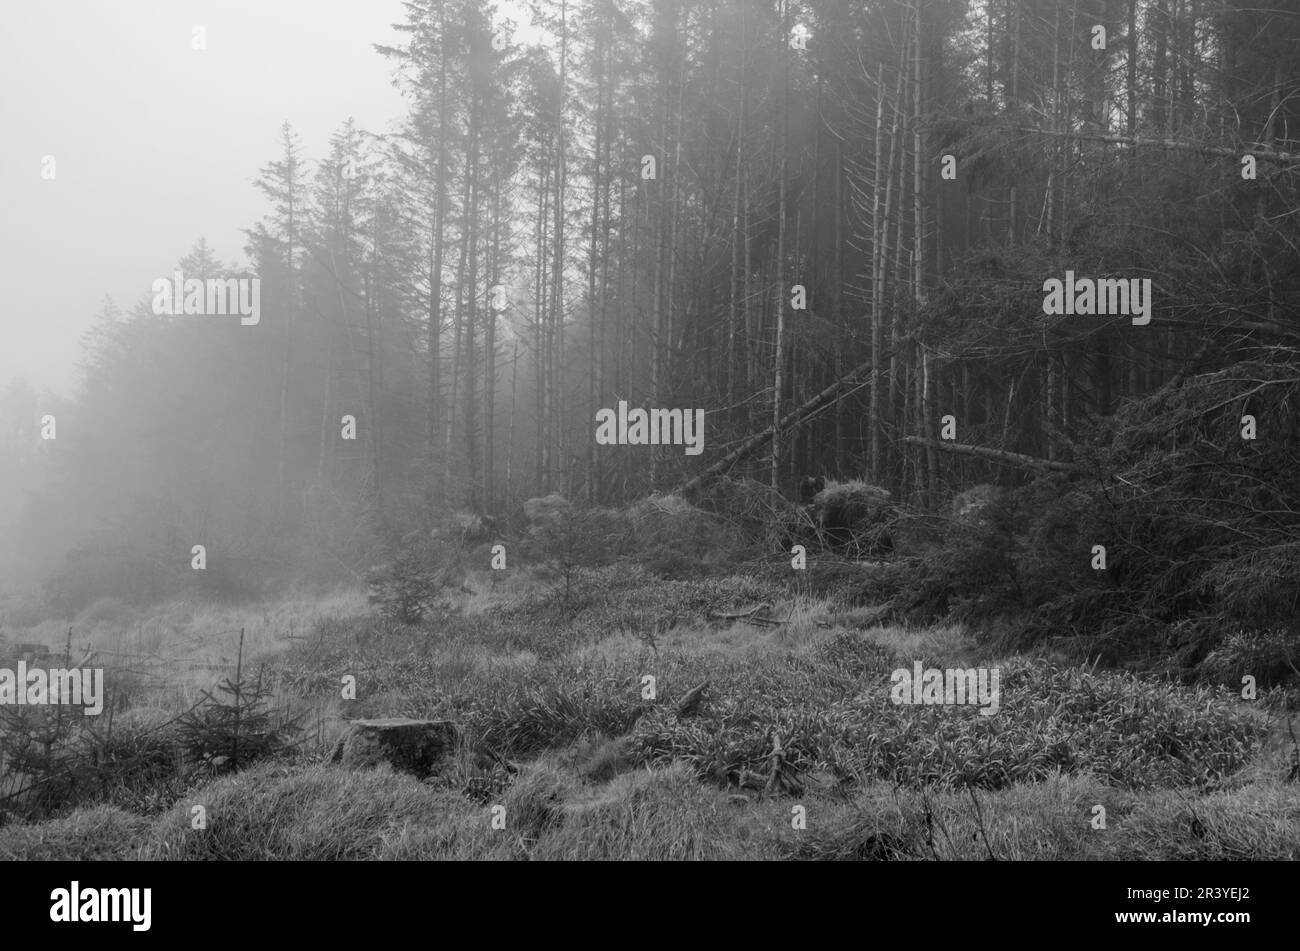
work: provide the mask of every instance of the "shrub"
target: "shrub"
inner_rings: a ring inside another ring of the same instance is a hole
[[[815,537],[815,527],[807,507],[795,505],[768,484],[754,480],[722,477],[710,485],[700,503],[730,525],[745,545],[766,550],[784,550],[795,542]]]
[[[895,513],[891,493],[884,489],[858,480],[844,482],[827,482],[825,486],[813,499],[812,511],[819,532],[832,544],[866,554],[877,554],[892,550],[892,541],[888,529],[888,523]]]
[[[819,644],[816,650],[817,658],[850,678],[858,678],[869,672],[889,674],[897,665],[895,652],[854,631],[844,631]]]
[[[184,758],[178,730],[172,725],[152,727],[129,721],[101,726],[96,718],[81,716],[74,707],[56,716],[44,709],[2,708],[0,747],[11,782],[8,788],[0,787],[0,794],[9,795],[9,811],[33,820],[86,804],[106,802],[144,812],[168,806],[190,781],[193,770]]]
[[[204,701],[196,708],[186,713],[178,723],[182,742],[192,756],[217,771],[234,771],[248,764],[286,751],[291,748],[291,739],[299,730],[296,719],[286,719],[265,702],[272,692],[270,685],[264,682],[261,668],[255,681],[243,679],[237,669],[236,678],[227,679],[217,686],[220,696],[203,690]]]
[[[1237,630],[1227,636],[1200,664],[1200,671],[1207,680],[1240,687],[1244,675],[1253,676],[1258,686],[1264,688],[1282,684],[1300,676],[1300,637],[1296,633],[1279,628],[1263,630]]]
[[[1055,584],[1057,595],[1041,602],[1032,634],[1039,637],[1064,629],[1102,631],[1114,639],[1109,658],[1164,654],[1159,638],[1190,625],[1209,634],[1181,656],[1189,669],[1209,653],[1224,634],[1246,627],[1256,630],[1292,625],[1300,584],[1300,485],[1293,475],[1300,464],[1300,443],[1293,439],[1224,440],[1224,432],[1235,432],[1248,402],[1262,432],[1293,433],[1295,401],[1300,390],[1290,358],[1281,353],[1202,373],[1125,404],[1089,438],[1098,449],[1085,467],[1113,475],[1104,482],[1076,484],[1058,495],[1059,516],[1051,527],[1066,543],[1040,547],[1043,586]],[[1106,573],[1078,570],[1081,552],[1095,543],[1107,546]]]
[[[530,534],[532,540],[527,553],[544,564],[539,576],[552,582],[553,594],[566,611],[573,609],[588,593],[582,582],[582,569],[608,564],[615,557],[624,528],[614,513],[600,508],[584,509],[576,508],[560,497],[554,495],[524,503],[530,514]]]
[[[418,624],[437,607],[439,595],[449,587],[457,587],[464,583],[465,571],[459,548],[445,541],[440,541],[423,532],[413,532],[404,537],[396,552],[388,563],[371,569],[367,576],[370,591],[369,602],[378,606],[385,617],[406,624]]]

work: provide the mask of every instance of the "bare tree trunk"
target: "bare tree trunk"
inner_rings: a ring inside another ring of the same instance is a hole
[[[883,62],[877,70],[877,106],[875,128],[872,207],[871,212],[872,242],[872,281],[871,300],[872,312],[871,345],[872,371],[870,393],[870,470],[872,483],[880,484],[884,470],[883,466],[881,437],[884,423],[881,401],[880,368],[883,344],[883,264],[882,245],[884,234],[880,213],[881,163],[881,150],[883,134],[883,111],[884,105]]]
[[[1023,454],[983,447],[974,446],[946,441],[938,441],[935,446],[939,451],[971,455],[997,462],[1029,468],[1039,468],[1070,473],[1081,473],[1086,471],[1080,467],[1068,463],[1041,459]],[[904,442],[911,444],[919,444],[927,441],[921,437],[909,435],[904,437]]]
[[[375,516],[381,528],[387,525],[384,488],[385,481],[382,463],[382,431],[379,394],[382,390],[381,350],[378,345],[380,317],[378,302],[374,299],[373,291],[376,285],[368,271],[366,277],[365,300],[365,312],[367,329],[368,393],[368,409],[370,418],[369,435],[373,471]],[[377,259],[377,246],[372,251],[372,261]]]
[[[549,406],[547,399],[551,390],[546,383],[548,367],[547,357],[549,344],[547,282],[545,278],[548,231],[549,197],[549,176],[545,167],[538,175],[538,210],[536,234],[535,303],[535,337],[534,342],[536,435],[535,458],[535,490],[538,495],[549,493],[548,456]]]
[[[1137,136],[1132,138],[1118,134],[1058,131],[1029,127],[1016,127],[1015,132],[1049,136],[1056,136],[1073,140],[1103,142],[1134,147],[1146,147],[1190,152],[1234,158],[1240,158],[1240,150],[1162,137]],[[1293,153],[1251,145],[1250,152],[1257,160],[1288,164],[1300,163],[1300,152]]]
[[[676,274],[679,216],[679,172],[681,165],[682,125],[683,120],[686,56],[683,52],[680,63],[674,137],[674,159],[670,174],[669,206],[671,210],[670,226],[666,258],[667,267],[664,317],[660,330],[662,337],[660,356],[663,361],[656,391],[657,405],[664,406],[670,399],[667,376],[676,354],[674,323],[674,298],[677,283]],[[651,446],[652,485],[657,489],[662,483],[665,446]]]
[[[621,397],[627,392],[626,343],[624,278],[625,264],[629,256],[635,261],[636,241],[635,208],[630,221],[626,208],[626,183],[620,183],[619,244],[619,253],[616,283],[614,391]],[[635,300],[635,271],[634,267],[630,299]],[[629,253],[627,237],[631,233],[631,250]]]
[[[565,111],[567,91],[567,0],[560,0],[560,84],[557,109],[556,134],[557,141],[552,266],[552,346],[551,375],[548,388],[548,402],[553,412],[555,450],[562,480],[566,472],[564,415],[562,379],[564,372],[564,221],[566,182],[566,156]],[[569,486],[562,483],[562,491],[569,492]]]
[[[891,300],[890,295],[898,283],[898,250],[902,237],[902,193],[905,157],[902,153],[901,120],[903,109],[904,82],[909,44],[907,34],[910,25],[909,21],[904,24],[904,35],[900,43],[900,56],[893,107],[893,120],[890,141],[890,156],[887,177],[884,215],[882,225],[881,293],[884,300]],[[898,397],[900,393],[900,358],[901,322],[897,313],[890,309],[890,350],[887,413],[890,427],[897,430],[898,416]],[[891,258],[891,245],[888,234],[895,191],[894,176],[896,163],[898,168],[898,183],[897,190],[899,210],[895,220],[895,239]]]
[[[447,181],[447,73],[445,39],[445,12],[440,6],[440,57],[438,93],[438,122],[439,126],[434,216],[431,228],[431,243],[429,273],[430,290],[427,327],[428,391],[426,430],[426,527],[432,523],[436,497],[445,497],[445,485],[436,477],[438,448],[441,436],[440,347],[442,320],[442,280]]]
[[[736,429],[740,420],[738,408],[741,399],[743,366],[740,352],[741,320],[740,307],[744,292],[744,269],[748,263],[741,254],[745,246],[742,228],[742,193],[746,98],[746,55],[748,39],[745,27],[745,4],[740,4],[741,28],[741,55],[739,101],[737,107],[737,123],[733,199],[733,230],[731,292],[728,316],[728,380],[727,403],[732,408],[729,414],[732,429]]]
[[[1062,154],[1060,182],[1060,198],[1057,225],[1058,244],[1068,238],[1071,195],[1071,176],[1067,173],[1074,161],[1074,147],[1072,141],[1067,139]],[[1073,0],[1071,16],[1070,34],[1071,40],[1061,101],[1059,129],[1070,129],[1074,122],[1069,91],[1072,85],[1075,65],[1075,52],[1076,44],[1072,39],[1077,36],[1078,6],[1079,0]]]
[[[517,391],[517,381],[519,350],[519,341],[516,337],[513,347],[513,352],[511,382],[511,395],[505,465],[505,503],[507,513],[513,508],[514,500],[513,465],[516,427]]]
[[[483,494],[484,511],[490,514],[495,512],[495,494],[493,490],[495,466],[495,436],[496,374],[497,358],[496,347],[497,315],[491,303],[487,306],[484,351],[484,430],[481,485]],[[488,287],[497,287],[501,278],[501,227],[502,213],[500,173],[494,161],[492,243],[492,255],[491,274]]]
[[[924,151],[921,122],[924,91],[922,81],[921,54],[922,29],[921,0],[913,0],[914,25],[913,88],[913,294],[915,307],[919,313],[926,303],[925,280],[925,228],[922,156]],[[933,438],[934,421],[932,412],[929,364],[924,341],[920,341],[920,385],[918,407],[922,420],[922,431]],[[938,479],[938,457],[933,448],[928,448],[926,455],[924,502],[927,507],[932,505]]]
[[[323,366],[320,428],[318,440],[318,461],[316,479],[317,486],[324,487],[326,483],[326,471],[327,449],[329,442],[329,409],[331,404],[334,358],[334,344],[330,318],[325,311],[317,311],[321,321],[321,329],[324,337],[322,359]],[[336,282],[342,313],[346,314],[346,305],[342,286],[338,282],[338,271],[335,270]],[[346,328],[347,322],[346,317],[343,322]]]
[[[986,21],[986,67],[985,71],[986,97],[990,111],[994,107],[994,23],[993,19],[994,3],[988,1],[985,5]]]
[[[473,159],[476,146],[475,135],[466,144],[466,170],[461,202],[461,227],[459,259],[457,265],[454,309],[451,376],[443,457],[442,502],[446,505],[451,477],[451,459],[462,367],[462,348],[465,332],[465,315],[464,308],[466,271],[471,253],[471,221],[474,180]]]
[[[833,251],[835,258],[836,308],[835,314],[837,334],[844,340],[848,319],[844,259],[845,251],[844,228],[844,200],[843,187],[845,172],[843,159],[842,140],[837,138],[835,144],[835,189],[834,193],[835,223]],[[849,470],[849,429],[846,410],[842,402],[835,405],[835,472],[841,476]],[[844,371],[847,360],[846,356],[847,342],[838,349],[833,362],[833,371],[837,377]],[[859,416],[859,425],[855,427],[857,447],[860,451],[863,440]]]
[[[1011,107],[1017,112],[1019,105],[1019,65],[1021,30],[1021,5],[1019,0],[1011,0],[1014,11],[1013,18],[1013,58],[1011,80]],[[1009,195],[1008,243],[1014,247],[1017,237],[1017,187],[1014,183],[1010,186]]]
[[[468,282],[466,286],[466,318],[464,322],[465,366],[464,416],[466,457],[465,468],[467,495],[465,503],[471,512],[482,512],[482,499],[479,486],[478,405],[476,390],[476,341],[478,313],[479,180],[479,102],[476,95],[471,97],[469,142],[466,172],[469,182],[469,201],[467,213],[465,244],[468,255]]]
[[[608,392],[608,329],[611,210],[610,166],[613,132],[613,91],[612,70],[613,44],[611,35],[606,47],[602,83],[605,95],[602,162],[605,173],[600,185],[603,208],[601,245],[601,265],[598,338],[597,343],[597,396],[603,400]],[[596,456],[594,477],[596,501],[603,501],[603,457]],[[593,441],[594,427],[590,422]]]
[[[293,152],[291,132],[287,122],[283,126],[284,146],[284,188],[287,200],[286,245],[286,324],[279,399],[279,420],[278,459],[279,504],[282,509],[287,500],[288,404],[288,395],[292,364],[293,334],[297,303],[297,279],[295,271],[295,254],[298,242],[296,193],[297,165]]]
[[[640,259],[641,238],[643,230],[648,230],[650,201],[641,199],[642,191],[639,187],[633,191],[634,203],[630,226],[631,236],[631,249],[627,259],[631,262],[631,272],[629,300],[630,304],[623,331],[626,348],[626,359],[621,355],[620,359],[624,361],[620,373],[621,382],[618,394],[621,398],[630,398],[630,392],[638,387],[635,369],[637,365],[637,337],[635,328],[640,324],[641,309],[638,294],[638,280],[640,269],[636,264]],[[631,481],[631,455],[625,450],[621,450],[622,476],[621,482],[624,487]],[[644,208],[644,225],[638,222],[637,215]]]
[[[1127,11],[1127,95],[1128,111],[1126,127],[1127,133],[1130,137],[1136,136],[1138,107],[1137,94],[1137,71],[1138,49],[1137,18],[1137,0],[1128,0]]]
[[[601,169],[600,171],[602,118],[599,112],[604,103],[602,98],[599,102],[596,122],[597,136],[593,149],[592,200],[588,256],[588,276],[587,299],[588,321],[587,407],[588,413],[585,483],[585,497],[590,504],[595,498],[597,456],[593,420],[598,407],[597,384],[597,366],[599,362],[599,353],[597,347],[597,327],[598,321],[596,299],[598,240],[600,209]]]
[[[1053,128],[1060,128],[1060,106],[1062,97],[1061,92],[1059,64],[1060,54],[1060,7],[1055,10],[1053,41],[1052,76],[1052,120]],[[1053,241],[1056,233],[1054,228],[1056,180],[1060,163],[1060,149],[1055,149],[1052,154],[1052,159],[1049,167],[1044,205],[1045,209],[1045,231],[1049,242]]]
[[[1053,409],[1055,397],[1057,376],[1056,369],[1056,359],[1049,349],[1046,354],[1047,367],[1046,372],[1046,397],[1043,401],[1043,428],[1047,459],[1055,459],[1054,420],[1054,414]]]
[[[771,451],[770,484],[774,490],[780,490],[780,456],[782,448],[781,415],[784,382],[785,340],[785,313],[788,302],[785,284],[786,194],[789,87],[789,21],[788,0],[784,0],[781,10],[784,79],[782,105],[782,124],[780,150],[778,225],[778,239],[776,263],[776,327],[774,381],[772,404],[772,422],[773,434]]]
[[[1157,135],[1163,135],[1167,129],[1168,103],[1168,74],[1167,51],[1170,16],[1169,18],[1168,0],[1157,0],[1154,12],[1148,12],[1147,28],[1154,33],[1154,51],[1152,69],[1152,126]]]

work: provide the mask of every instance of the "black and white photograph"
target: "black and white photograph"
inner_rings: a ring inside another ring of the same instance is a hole
[[[0,32],[0,246],[6,305],[0,318],[0,876],[42,882],[22,919],[145,933],[176,904],[160,890],[189,876],[286,863],[325,863],[340,886],[396,862],[885,863],[915,883],[948,867],[1084,885],[1039,907],[1086,909],[1104,931],[1246,939],[1264,915],[1247,869],[1300,856],[1300,1],[1259,0],[14,0]]]

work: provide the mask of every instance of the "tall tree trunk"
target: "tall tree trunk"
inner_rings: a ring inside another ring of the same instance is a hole
[[[382,530],[386,530],[387,524],[385,505],[385,481],[382,463],[382,433],[380,405],[380,394],[382,390],[382,375],[380,337],[380,300],[376,299],[374,292],[377,282],[372,279],[371,272],[374,261],[378,260],[378,240],[372,248],[372,266],[366,270],[365,311],[367,334],[367,363],[369,432],[368,439],[371,450],[375,517]]]
[[[549,334],[548,325],[548,283],[546,279],[546,264],[550,186],[548,167],[540,171],[538,181],[538,210],[536,230],[535,303],[535,337],[534,341],[536,434],[535,457],[535,493],[542,495],[549,493],[549,405],[547,401],[550,393],[547,383]]]
[[[913,299],[918,315],[926,303],[925,280],[925,229],[923,177],[923,135],[921,127],[924,92],[922,82],[922,25],[921,0],[913,0],[914,27],[913,86]],[[920,344],[921,365],[920,369],[921,385],[918,407],[922,415],[923,431],[932,438],[934,421],[932,413],[929,365],[924,340]],[[926,453],[924,504],[928,507],[933,503],[933,495],[937,488],[938,470],[937,451],[928,446]]]
[[[464,433],[466,454],[465,469],[467,495],[464,502],[471,512],[482,513],[482,503],[479,489],[478,404],[476,388],[476,353],[478,314],[479,216],[479,102],[476,95],[471,97],[469,142],[466,172],[469,182],[469,200],[466,216],[465,248],[468,254],[468,281],[465,288],[466,316],[464,323]]]
[[[781,416],[784,380],[785,343],[784,339],[785,313],[788,303],[784,266],[786,230],[786,188],[789,88],[789,21],[788,0],[783,0],[781,11],[783,59],[782,125],[779,144],[780,158],[778,178],[779,197],[778,214],[778,238],[776,262],[776,327],[774,381],[772,401],[772,425],[773,433],[771,450],[770,483],[773,490],[780,490],[780,459],[782,447]]]
[[[748,41],[745,26],[745,4],[740,4],[741,35],[740,40],[741,56],[734,169],[732,254],[729,311],[728,316],[728,352],[727,357],[728,379],[727,404],[730,408],[729,415],[730,428],[734,431],[741,425],[739,406],[744,389],[743,366],[740,349],[741,336],[740,309],[744,294],[746,261],[743,257],[745,242],[742,228],[743,212],[742,205],[743,161],[745,133],[747,50]]]
[[[884,256],[882,250],[885,232],[880,213],[881,169],[881,149],[883,136],[884,78],[882,62],[877,69],[877,105],[875,129],[871,223],[872,232],[871,329],[871,349],[872,371],[870,387],[870,470],[872,483],[881,484],[884,469],[881,438],[884,425],[882,406],[880,369],[883,344],[883,288]]]
[[[497,313],[491,304],[486,308],[484,354],[484,430],[481,481],[484,511],[493,515],[496,510],[496,498],[494,490],[495,462],[495,432],[496,378],[497,356],[496,349]],[[494,162],[493,181],[492,262],[488,286],[494,288],[499,285],[501,278],[501,246],[502,200],[499,166]]]
[[[849,320],[845,277],[844,200],[843,188],[845,172],[843,159],[842,140],[837,138],[835,144],[834,241],[833,245],[836,293],[836,306],[835,315],[836,331],[842,341],[846,335],[855,340],[856,334],[846,334],[846,326]],[[836,451],[834,461],[836,475],[842,476],[849,471],[849,447],[847,410],[841,401],[835,405],[835,441]],[[845,370],[847,361],[848,340],[845,345],[838,348],[833,363],[833,371],[837,377]],[[855,428],[857,451],[861,450],[862,440],[861,423]]]
[[[904,34],[900,42],[900,56],[893,105],[893,119],[890,138],[890,154],[886,185],[885,205],[882,223],[881,289],[882,303],[889,305],[890,327],[889,370],[887,411],[888,425],[896,432],[898,421],[898,398],[901,393],[901,321],[893,306],[893,289],[898,283],[899,248],[901,243],[903,168],[906,160],[902,152],[901,124],[903,112],[904,81],[909,45],[907,33],[911,23],[909,18],[904,25]],[[890,468],[894,469],[901,454],[891,453]],[[892,214],[895,235],[892,246],[889,235]],[[898,199],[898,214],[894,213],[894,196]],[[899,171],[895,188],[895,166]]]
[[[1012,21],[1013,25],[1011,88],[1010,105],[1013,111],[1019,113],[1019,67],[1021,32],[1021,0],[1009,0],[1013,9]],[[1009,190],[1008,231],[1008,243],[1014,247],[1017,239],[1017,186],[1013,183]]]
[[[659,388],[656,392],[657,405],[663,407],[671,398],[668,373],[674,362],[677,350],[675,342],[675,310],[674,305],[677,283],[676,272],[679,220],[679,171],[681,166],[682,128],[684,109],[685,71],[687,53],[683,51],[679,67],[675,130],[673,135],[674,157],[670,175],[669,205],[671,210],[670,226],[666,258],[667,266],[664,319],[660,331],[662,338],[661,357],[664,361],[659,378]],[[652,485],[658,489],[663,483],[662,471],[665,447],[660,445],[651,447]]]
[[[604,127],[602,137],[603,150],[601,158],[604,173],[599,192],[603,205],[600,260],[601,264],[597,350],[597,397],[603,401],[608,392],[608,368],[609,276],[611,221],[611,160],[613,129],[613,53],[612,26],[607,19],[607,27],[611,32],[606,46],[603,70],[604,104],[603,113]],[[604,457],[597,456],[595,463],[595,501],[604,502]],[[594,441],[594,421],[589,419],[588,423]]]
[[[1052,76],[1052,125],[1055,130],[1061,128],[1060,113],[1060,106],[1062,98],[1059,66],[1061,37],[1060,30],[1060,7],[1055,10],[1053,37]],[[1054,242],[1055,191],[1058,174],[1064,174],[1060,167],[1061,148],[1052,149],[1045,196],[1045,232],[1049,243]]]
[[[986,99],[991,113],[994,107],[994,19],[993,12],[996,5],[992,2],[986,2],[985,6],[986,20],[986,67],[985,71]]]
[[[297,161],[294,153],[290,130],[287,121],[283,128],[284,146],[284,187],[287,205],[286,234],[286,326],[284,338],[279,400],[278,474],[279,504],[282,510],[287,500],[288,399],[292,362],[294,332],[297,304],[297,277],[295,269],[296,252],[298,241],[296,188],[297,184]]]
[[[505,466],[505,504],[507,513],[513,510],[515,499],[513,464],[515,447],[519,348],[519,341],[516,337],[513,347],[511,382],[511,393]]]
[[[555,451],[562,481],[566,473],[564,415],[562,379],[564,372],[564,219],[566,184],[566,155],[565,112],[567,92],[567,57],[568,45],[567,16],[567,0],[560,0],[560,79],[556,123],[556,164],[552,267],[552,368],[548,400],[553,412]],[[569,486],[562,482],[562,491],[569,493]]]
[[[432,525],[436,497],[445,497],[445,487],[437,477],[437,460],[441,431],[441,412],[440,379],[442,308],[442,280],[447,182],[447,70],[445,40],[445,10],[440,6],[439,40],[440,44],[438,98],[438,145],[435,178],[435,204],[431,232],[429,275],[430,288],[427,325],[428,393],[426,428],[426,528]]]
[[[588,273],[587,299],[588,327],[586,459],[584,490],[587,503],[594,502],[597,482],[596,466],[597,455],[593,420],[598,409],[597,380],[597,366],[599,362],[597,326],[599,322],[596,299],[598,246],[598,233],[600,222],[601,158],[601,136],[603,129],[603,98],[598,99],[596,123],[596,138],[593,149],[592,198],[587,269]]]
[[[1128,110],[1126,129],[1130,138],[1136,134],[1138,106],[1137,95],[1137,73],[1138,57],[1137,10],[1138,0],[1128,0],[1127,9],[1127,73],[1126,86]]]
[[[1046,395],[1043,401],[1043,429],[1046,457],[1050,460],[1055,458],[1055,444],[1054,433],[1055,429],[1054,406],[1056,396],[1057,376],[1056,358],[1049,349],[1046,354]]]
[[[1152,69],[1152,126],[1156,135],[1163,135],[1167,130],[1167,121],[1169,101],[1168,88],[1168,64],[1167,55],[1170,18],[1169,13],[1168,0],[1156,0],[1154,11],[1148,11],[1148,30],[1154,34],[1154,47]]]

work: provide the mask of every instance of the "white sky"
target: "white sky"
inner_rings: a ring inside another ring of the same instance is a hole
[[[166,276],[197,239],[204,236],[223,262],[243,261],[243,230],[267,212],[264,199],[251,183],[261,166],[276,156],[279,125],[288,118],[300,134],[306,159],[322,156],[330,133],[351,114],[364,129],[382,131],[404,111],[400,95],[390,84],[392,64],[372,51],[372,44],[401,42],[389,25],[402,19],[401,0],[26,0],[6,5],[0,48],[0,387],[20,373],[36,384],[70,395],[81,334],[108,293],[125,310],[146,294],[154,277]],[[57,179],[45,182],[40,175],[43,155],[57,159]],[[207,49],[192,49],[192,28],[205,26]]]

